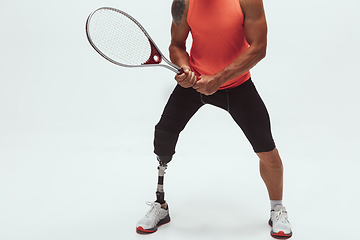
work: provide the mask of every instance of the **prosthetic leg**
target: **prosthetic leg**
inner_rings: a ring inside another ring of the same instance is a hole
[[[163,186],[164,182],[164,177],[165,171],[167,168],[167,163],[171,162],[172,156],[157,156],[157,160],[159,161],[158,172],[158,182],[156,194],[156,198],[157,198],[156,202],[163,204],[165,203],[164,195],[165,195]]]
[[[156,202],[163,204],[165,203],[164,196],[164,191],[163,187],[165,170],[167,169],[167,165],[172,159],[172,157],[175,152],[175,147],[180,133],[169,132],[161,129],[159,123],[155,128],[154,148],[154,152],[157,156],[157,160],[159,161],[158,172],[158,182],[156,194],[157,199]]]
[[[163,183],[165,171],[167,167],[167,163],[171,160],[172,156],[159,157],[158,155],[157,160],[159,161],[158,172],[158,185],[156,193],[157,199],[155,202],[146,202],[150,207],[150,209],[144,217],[138,221],[136,228],[137,233],[142,234],[146,234],[153,233],[157,231],[158,227],[169,222],[170,222],[169,208],[167,203],[165,207],[160,205],[165,204],[163,187]]]

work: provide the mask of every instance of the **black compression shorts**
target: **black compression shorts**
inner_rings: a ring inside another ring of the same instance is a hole
[[[270,121],[268,112],[251,79],[239,86],[231,89],[219,90],[212,95],[208,96],[199,93],[192,88],[184,88],[179,85],[176,86],[165,107],[159,123],[155,126],[155,137],[154,141],[155,153],[159,156],[168,156],[174,154],[176,144],[179,134],[185,127],[190,118],[196,113],[199,108],[205,104],[210,104],[221,108],[229,112],[232,117],[242,130],[256,153],[271,151],[276,147],[271,132]]]

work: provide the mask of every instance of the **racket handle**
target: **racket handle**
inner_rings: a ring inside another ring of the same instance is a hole
[[[180,75],[184,73],[184,70],[181,68],[179,69],[177,74]]]

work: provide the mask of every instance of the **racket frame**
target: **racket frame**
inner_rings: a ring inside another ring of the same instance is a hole
[[[117,65],[125,67],[132,67],[130,68],[138,67],[142,67],[159,66],[164,67],[178,74],[184,73],[182,69],[170,61],[164,56],[151,37],[145,29],[137,20],[127,13],[123,11],[110,7],[101,7],[91,12],[87,19],[85,29],[86,27],[86,32],[87,38],[91,46],[103,57],[107,60]],[[140,65],[129,65],[118,62],[105,55],[94,43],[91,38],[89,31],[89,27],[92,16],[99,10],[111,10],[122,14],[127,17],[135,23],[142,31],[145,35],[149,41],[151,49],[151,54],[149,59],[147,62]],[[162,60],[168,64],[161,64]],[[161,56],[158,56],[155,54],[156,52]],[[155,61],[154,57],[159,57]]]

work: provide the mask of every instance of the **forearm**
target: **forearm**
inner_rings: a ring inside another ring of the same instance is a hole
[[[266,53],[266,46],[257,48],[253,47],[250,47],[247,49],[240,55],[229,65],[214,75],[217,80],[222,84],[248,71],[252,68],[260,61],[265,57]]]
[[[180,75],[178,73],[175,77],[175,79],[180,86],[186,88],[193,87],[196,83],[197,79],[194,72],[192,72],[190,67],[189,60],[189,56],[184,45],[184,47],[182,47],[178,45],[171,44],[169,48],[170,56],[171,61],[175,64],[181,67],[183,71]]]
[[[169,50],[170,58],[171,62],[180,67],[186,65],[184,66],[189,66],[189,55],[186,51],[185,47],[181,47],[174,45],[170,45]]]

